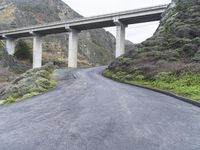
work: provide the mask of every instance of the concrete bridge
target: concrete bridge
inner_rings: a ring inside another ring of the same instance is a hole
[[[123,54],[124,54],[125,50],[125,30],[128,25],[131,24],[141,23],[153,21],[158,21],[161,19],[161,15],[167,7],[167,5],[161,5],[157,6],[139,9],[109,14],[91,17],[76,19],[70,21],[58,22],[47,24],[14,29],[12,30],[0,31],[0,40],[6,40],[6,48],[9,54],[13,55],[15,51],[15,40],[19,38],[29,37],[33,37],[33,68],[37,68],[41,67],[42,63],[42,37],[46,35],[52,34],[65,33],[69,33],[68,62],[68,67],[77,68],[77,61],[78,39],[78,33],[83,30],[86,30],[100,28],[116,26],[116,57],[118,57]]]

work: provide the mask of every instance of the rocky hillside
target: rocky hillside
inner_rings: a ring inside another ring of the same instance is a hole
[[[119,58],[112,62],[106,71],[104,71],[104,75],[119,80],[126,82],[143,84],[147,86],[154,87],[162,89],[171,91],[184,96],[198,100],[200,100],[200,0],[173,0],[164,14],[163,13],[162,19],[158,28],[154,35],[150,38],[142,43],[137,45],[136,48],[130,51],[123,56]]]
[[[31,65],[26,63],[27,62],[19,61],[14,57],[8,54],[5,48],[5,44],[1,41],[0,42],[0,83],[1,81],[1,77],[2,73],[3,75],[5,74],[5,76],[9,77],[10,76],[6,74],[5,73],[13,72],[14,73],[18,74],[22,73],[27,70],[31,68],[32,67]],[[12,73],[11,74],[12,76]]]
[[[163,15],[161,22],[157,30],[153,36],[147,40],[142,43],[137,45],[135,49],[130,51],[123,56],[114,61],[109,67],[110,70],[131,72],[142,71],[145,75],[154,74],[160,71],[172,71],[177,69],[181,69],[187,64],[196,63],[200,63],[200,0],[174,0],[172,4],[171,4]]]
[[[83,17],[77,13],[73,10],[66,4],[60,0],[0,0],[0,30],[2,30],[33,25],[46,23],[64,20],[68,20]],[[78,56],[79,60],[79,64],[87,65],[90,64],[90,65],[105,64],[113,60],[114,56],[115,43],[115,39],[113,35],[103,29],[98,29],[94,30],[86,31],[80,33],[79,48],[79,54]],[[67,48],[67,44],[68,38],[65,34],[61,35],[55,35],[46,37],[43,44],[44,54],[43,52],[44,61],[53,61],[59,63],[66,63]],[[31,40],[26,41],[32,46]]]

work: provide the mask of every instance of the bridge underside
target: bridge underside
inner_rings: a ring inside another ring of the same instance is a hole
[[[113,22],[113,17],[112,19],[103,21],[96,22],[92,23],[90,22],[77,25],[75,23],[73,26],[73,23],[70,27],[74,29],[81,30],[86,30],[99,28],[112,27],[117,25]],[[159,21],[161,18],[161,13],[156,13],[158,14],[153,14],[142,16],[133,17],[127,18],[119,18],[120,21],[127,25],[131,24],[144,23],[144,22]]]

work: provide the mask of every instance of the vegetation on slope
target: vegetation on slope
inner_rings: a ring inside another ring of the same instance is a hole
[[[56,81],[53,79],[52,75],[54,68],[55,67],[51,64],[47,64],[45,65],[39,69],[33,69],[29,70],[22,74],[13,81],[12,80],[11,84],[4,88],[4,90],[1,90],[1,99],[3,99],[2,104],[7,104],[26,99],[39,94],[40,93],[44,92],[52,88],[56,85]]]
[[[127,74],[127,72],[113,72],[108,69],[106,69],[103,73],[104,76],[109,77],[113,79],[118,81],[122,81],[126,83],[136,84],[143,85],[147,87],[151,87],[159,89],[164,90],[181,95],[188,98],[195,100],[200,100],[200,72],[195,73],[193,72],[183,72],[179,74],[177,74],[170,72],[160,72],[154,76],[150,79],[145,79],[145,77],[141,74],[136,72],[132,74]]]
[[[155,33],[152,37],[140,44],[136,46],[137,48],[131,51],[120,57],[110,64],[108,68],[104,71],[104,75],[108,77],[126,82],[133,83],[137,83],[166,90],[171,91],[176,93],[196,100],[200,100],[200,83],[199,85],[200,76],[199,78],[200,72],[200,0],[177,0],[172,3],[167,10],[163,15],[160,25]]]

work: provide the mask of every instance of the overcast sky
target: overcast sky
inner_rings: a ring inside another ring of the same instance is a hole
[[[104,14],[116,12],[129,10],[146,7],[154,6],[163,4],[167,4],[171,2],[171,0],[63,0],[63,1],[80,14],[86,17]],[[137,24],[133,25],[129,25],[129,26],[126,30],[126,39],[127,39],[135,43],[138,43],[143,41],[147,38],[152,36],[158,26],[159,22],[151,22],[149,23]],[[113,26],[112,28],[107,28],[105,29],[109,31],[115,35],[116,30]]]

